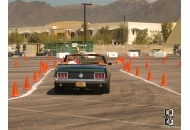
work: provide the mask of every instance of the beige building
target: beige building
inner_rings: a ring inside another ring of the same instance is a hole
[[[44,26],[46,27],[50,27],[54,26],[57,28],[53,30],[53,32],[54,34],[67,37],[67,39],[72,40],[71,38],[74,34],[72,30],[73,30],[73,26],[77,26],[76,25],[80,27],[82,27],[80,26],[84,23],[81,21],[61,21],[63,22],[59,22],[51,23]]]
[[[160,33],[162,33],[162,28],[161,23],[150,23],[134,22],[126,22],[124,26],[128,28],[128,39],[127,44],[131,45],[134,44],[134,41],[137,35],[137,31],[138,29],[140,30],[147,29],[148,31],[148,36],[153,38],[155,34]],[[109,26],[109,30],[112,31],[117,29],[120,28],[120,24],[124,24],[124,22],[115,22],[111,23],[91,23],[93,24],[88,23],[89,28],[88,28],[91,33],[92,36],[95,36],[102,27]],[[77,35],[76,31],[78,30],[83,31],[81,27],[81,25],[73,25],[73,30],[71,31],[73,31],[75,35]]]
[[[29,34],[37,32],[35,33],[47,33],[47,35],[52,33],[55,28],[56,30],[56,26],[47,27],[43,26],[38,26],[40,27],[30,27],[16,28],[9,28],[8,33],[12,33],[17,32],[19,34],[23,35],[24,39],[24,43],[28,43],[28,40]]]
[[[57,35],[66,36],[69,41],[71,38],[71,32],[73,29],[72,30],[73,25],[77,25],[82,26],[80,25],[84,22],[78,21],[65,21],[61,22],[57,22],[48,24],[44,26],[33,27],[29,27],[15,28],[9,28],[8,33],[17,32],[19,32],[17,33],[23,35],[25,43],[27,43],[29,35],[29,34],[37,32],[35,33],[47,33],[47,35],[53,34]]]
[[[9,28],[9,33],[17,31],[18,33],[23,35],[25,39],[25,43],[27,41],[29,34],[30,34],[34,32],[41,33],[53,34],[67,37],[68,40],[73,40],[71,39],[78,36],[78,32],[76,31],[81,31],[82,33],[83,29],[82,30],[81,26],[83,23],[83,21],[62,21],[60,22],[56,22],[48,24],[44,26],[38,27],[33,27],[15,28]],[[143,29],[147,29],[148,31],[148,36],[151,37],[158,33],[162,33],[162,30],[161,23],[151,23],[133,22],[125,22],[125,25],[128,29],[128,39],[126,43],[127,44],[131,45],[134,44],[134,41],[136,37],[137,29],[141,30]],[[111,23],[88,23],[88,27],[89,25],[88,31],[90,31],[91,36],[95,36],[102,27],[109,26],[109,30],[112,31],[116,29],[118,29],[120,24],[124,24],[124,22],[113,22]]]

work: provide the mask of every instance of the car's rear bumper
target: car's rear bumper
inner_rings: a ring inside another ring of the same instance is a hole
[[[57,85],[61,88],[67,88],[74,89],[72,88],[85,89],[91,89],[104,88],[107,86],[107,83],[100,84],[98,83],[94,84],[86,83],[86,86],[84,87],[77,87],[75,83],[58,83]]]
[[[99,87],[101,88],[102,87],[106,87],[109,81],[108,79],[104,80],[98,80],[100,81],[96,80],[90,80],[86,79],[88,80],[74,79],[69,79],[65,80],[56,80],[54,81],[56,85],[62,87],[77,88],[87,88],[91,89]],[[86,86],[85,84],[85,87],[78,87],[76,86],[76,82],[85,82]]]

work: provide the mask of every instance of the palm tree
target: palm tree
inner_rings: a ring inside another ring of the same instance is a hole
[[[106,35],[104,34],[109,34],[109,26],[107,24],[104,28],[103,25],[100,30],[100,33]]]

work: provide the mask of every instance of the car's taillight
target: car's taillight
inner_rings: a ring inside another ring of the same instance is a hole
[[[58,72],[57,74],[57,78],[67,79],[68,77],[68,72]]]
[[[105,73],[100,72],[96,72],[95,74],[94,72],[94,79],[105,79]]]

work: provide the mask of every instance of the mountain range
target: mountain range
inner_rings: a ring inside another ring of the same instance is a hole
[[[94,5],[86,6],[86,18],[87,22],[93,23],[114,22],[122,22],[125,16],[126,22],[146,22],[157,23],[172,22],[176,22],[181,16],[181,0],[158,0],[152,3],[149,3],[145,0],[118,0],[114,2],[107,5]],[[29,2],[25,2],[21,0],[17,0],[14,2],[10,2],[8,5],[8,22],[9,28],[16,27],[24,27],[43,26],[50,23],[54,22],[63,21],[83,21],[84,17],[84,6],[80,4],[76,4],[59,6],[52,6],[45,2],[35,1]]]

